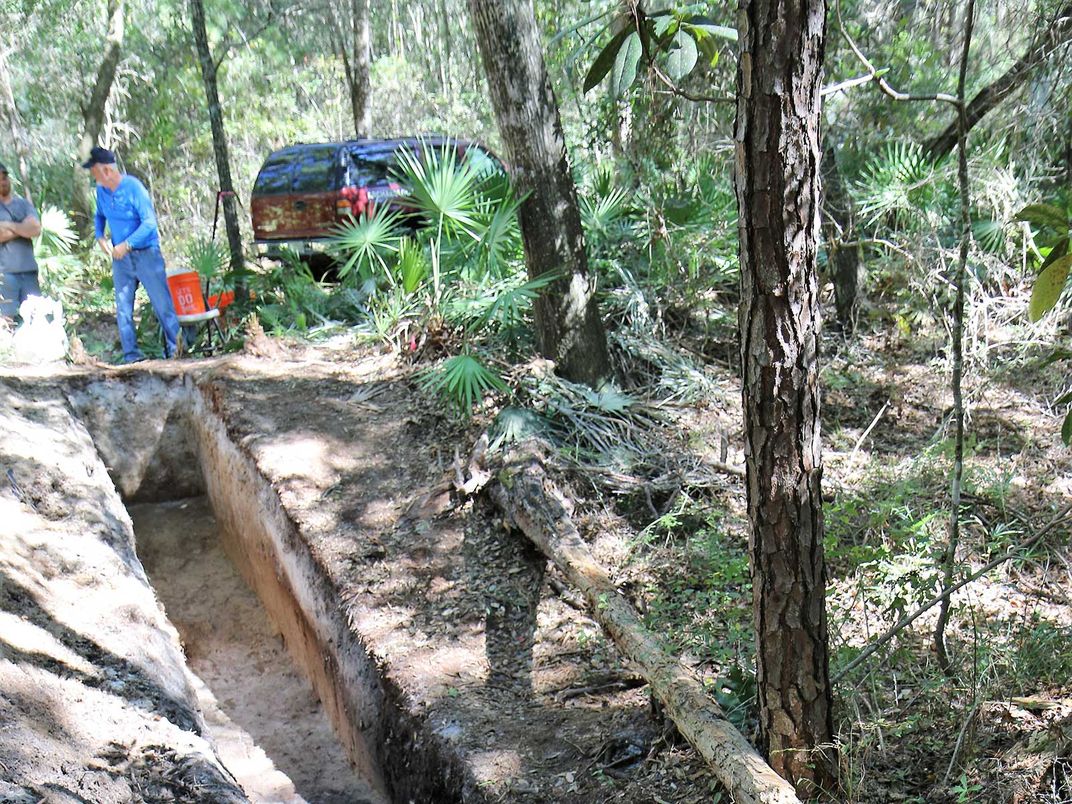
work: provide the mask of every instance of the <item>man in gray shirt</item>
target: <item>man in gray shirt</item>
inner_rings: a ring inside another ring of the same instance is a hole
[[[0,315],[15,318],[20,305],[28,296],[41,294],[38,278],[38,267],[34,256],[32,239],[41,233],[41,225],[37,212],[29,201],[13,194],[12,186],[7,168],[0,163]]]

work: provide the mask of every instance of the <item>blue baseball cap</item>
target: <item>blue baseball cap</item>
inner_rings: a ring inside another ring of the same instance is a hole
[[[90,168],[98,164],[116,164],[116,158],[114,152],[99,146],[94,146],[91,151],[89,159],[81,165],[84,168]]]

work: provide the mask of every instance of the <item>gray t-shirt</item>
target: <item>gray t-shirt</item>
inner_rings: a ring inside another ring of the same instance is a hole
[[[34,258],[32,240],[25,238],[18,237],[0,244],[0,273],[20,273],[37,271],[37,264]],[[24,198],[15,195],[8,203],[0,202],[0,221],[12,221],[16,223],[20,223],[29,216],[38,217],[36,211],[31,203]]]

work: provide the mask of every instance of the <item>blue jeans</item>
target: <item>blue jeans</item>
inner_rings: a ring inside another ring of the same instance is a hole
[[[15,273],[0,272],[0,315],[12,318],[17,316],[21,303],[30,295],[41,295],[37,271],[28,271]]]
[[[123,353],[124,362],[129,363],[144,359],[144,355],[138,347],[133,317],[135,293],[139,283],[145,287],[154,312],[164,332],[164,357],[171,357],[175,352],[180,327],[167,283],[164,261],[158,245],[149,248],[132,250],[126,257],[114,260],[112,269],[116,307],[116,317]]]

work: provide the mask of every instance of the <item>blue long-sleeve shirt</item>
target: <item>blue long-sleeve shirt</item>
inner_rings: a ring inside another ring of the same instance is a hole
[[[106,224],[110,232],[112,245],[127,242],[132,249],[140,249],[159,245],[157,219],[147,190],[139,180],[129,175],[124,175],[114,192],[98,184],[96,195],[97,206],[95,218],[96,239],[103,238]]]

